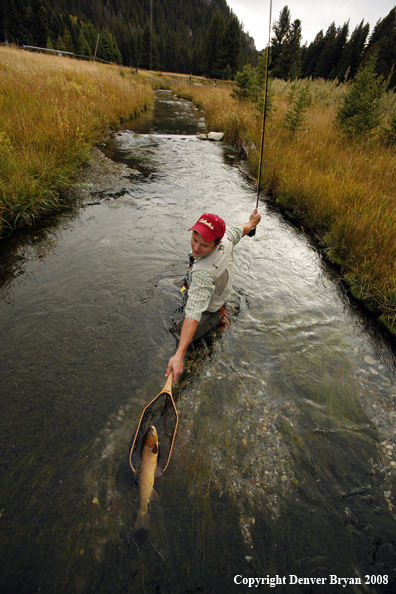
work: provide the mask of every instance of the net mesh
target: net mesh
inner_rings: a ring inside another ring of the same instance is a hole
[[[158,433],[159,453],[157,463],[158,467],[165,471],[169,463],[177,430],[178,418],[177,410],[172,397],[168,392],[163,392],[158,395],[144,410],[135,433],[129,445],[128,453],[123,459],[118,469],[116,477],[117,491],[124,493],[128,491],[136,481],[136,476],[134,473],[139,469],[141,458],[142,443],[149,427],[154,425]]]
[[[132,468],[136,471],[139,467],[140,461],[142,443],[148,429],[153,424],[157,431],[159,444],[158,467],[165,471],[170,459],[176,432],[178,417],[175,405],[172,397],[169,393],[165,392],[159,394],[145,409],[143,413],[135,435],[133,447],[129,457]]]

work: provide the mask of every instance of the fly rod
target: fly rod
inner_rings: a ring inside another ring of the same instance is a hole
[[[258,208],[259,196],[260,189],[261,173],[263,153],[265,132],[266,117],[267,107],[268,83],[269,57],[270,53],[271,37],[272,7],[272,0],[270,0],[269,27],[269,33],[268,44],[266,54],[265,82],[263,114],[261,136],[261,141],[259,162],[259,166],[257,182],[256,209]],[[256,232],[256,228],[253,228],[248,234],[250,237],[254,236]]]

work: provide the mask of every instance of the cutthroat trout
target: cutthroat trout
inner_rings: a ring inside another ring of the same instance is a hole
[[[156,501],[160,499],[153,486],[155,478],[163,474],[162,470],[157,467],[158,449],[158,436],[155,426],[150,426],[144,438],[141,453],[141,462],[139,470],[139,484],[140,504],[135,525],[135,531],[142,529],[148,531],[150,515],[149,514],[149,501]]]

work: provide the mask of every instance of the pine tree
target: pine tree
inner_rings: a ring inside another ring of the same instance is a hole
[[[282,51],[271,73],[274,78],[280,78],[286,80],[290,79],[295,80],[301,72],[301,49],[300,45],[302,36],[301,29],[301,21],[297,19],[291,25],[282,45]]]
[[[65,28],[65,24],[61,15],[57,11],[53,11],[50,18],[49,24],[50,36],[52,40],[57,40],[59,36],[62,36]]]
[[[168,32],[166,40],[165,50],[164,69],[169,72],[176,72],[176,55],[178,52],[179,47],[177,36],[175,32]]]
[[[341,63],[342,56],[347,43],[349,32],[349,22],[345,22],[343,26],[338,28],[335,43],[333,54],[333,67],[328,76],[329,79],[333,80],[336,78],[340,63]]]
[[[4,6],[1,2],[0,5],[0,43],[4,43],[5,41],[5,21]]]
[[[162,70],[164,69],[165,57],[165,38],[161,34],[156,36],[157,41],[157,45],[158,55],[159,64],[157,68]]]
[[[152,69],[155,70],[159,70],[161,67],[160,59],[159,46],[159,41],[158,36],[154,35],[153,34],[152,53]]]
[[[151,31],[150,24],[147,22],[143,31],[141,42],[141,47],[140,54],[141,52],[140,61],[140,67],[146,69],[151,69],[152,61],[152,36]]]
[[[194,75],[200,75],[202,72],[200,64],[201,64],[200,52],[199,52],[197,47],[195,47],[193,51],[191,63],[191,73]]]
[[[241,40],[240,25],[237,18],[234,14],[227,24],[222,41],[223,49],[223,61],[224,69],[228,64],[232,76],[236,75],[238,68],[238,58],[241,46]],[[228,78],[232,78],[229,75]]]
[[[257,102],[260,90],[260,88],[257,82],[257,73],[255,68],[252,68],[250,64],[244,66],[243,72],[238,72],[234,79],[239,89],[235,89],[231,92],[231,96],[242,101],[250,101]]]
[[[58,36],[58,37],[55,44],[55,48],[60,51],[67,51],[67,49],[62,37],[63,36]]]
[[[364,25],[363,19],[360,24],[355,29],[352,34],[350,39],[347,43],[343,52],[337,74],[337,78],[340,80],[344,80],[346,72],[349,68],[349,78],[353,79],[357,71],[362,60],[365,45],[369,31],[369,24]]]
[[[151,70],[156,70],[160,68],[159,56],[158,47],[158,43],[157,38],[151,28],[149,23],[147,22],[143,32],[141,40],[140,57],[140,67]]]
[[[134,33],[132,36],[130,43],[131,53],[131,65],[137,67],[140,62],[139,43],[139,33]]]
[[[225,29],[225,22],[224,17],[219,9],[214,15],[211,22],[207,33],[205,37],[203,48],[203,56],[202,67],[205,74],[210,77],[218,77],[218,61],[221,56],[223,34]]]
[[[375,71],[376,63],[376,56],[375,54],[370,57],[365,65],[360,68],[348,92],[344,93],[343,99],[337,112],[336,122],[347,136],[351,137],[361,137],[368,136],[374,133],[380,124],[383,117],[381,105],[381,99],[385,90],[385,82],[382,75],[378,76]]]
[[[335,22],[333,22],[329,27],[324,38],[324,42],[323,49],[317,61],[313,74],[313,78],[322,78],[326,79],[332,70],[334,66],[335,48],[337,33]]]
[[[45,47],[47,39],[49,36],[49,30],[48,19],[46,10],[39,0],[31,0],[30,26],[30,30],[32,34],[34,43],[38,47]]]
[[[271,44],[272,68],[275,68],[278,60],[282,52],[283,46],[285,42],[290,29],[290,22],[291,18],[290,11],[287,4],[282,10],[279,16],[279,20],[275,22],[272,28],[274,35],[271,40]]]
[[[385,79],[391,74],[388,86],[391,90],[396,88],[396,69],[391,70],[393,64],[396,64],[396,8],[393,8],[385,18],[379,20],[374,28],[365,52],[366,57],[374,53],[378,54],[376,65],[376,72],[383,75]]]
[[[92,23],[88,22],[89,23],[84,23],[83,26],[82,30],[85,38],[91,50],[91,51],[90,55],[94,56],[94,52],[96,47],[98,32]]]
[[[128,66],[132,64],[131,57],[131,45],[130,41],[131,37],[130,31],[124,27],[118,24],[115,28],[113,33],[118,47],[122,57],[122,63]]]
[[[84,56],[93,56],[93,51],[90,47],[84,35],[83,29],[81,29],[79,34],[78,43],[78,51],[79,55]]]
[[[222,80],[230,80],[233,78],[233,74],[229,63],[227,65],[223,71],[222,78]]]
[[[386,37],[388,38],[392,36],[395,30],[396,24],[396,7],[394,7],[384,19],[379,19],[374,27],[372,32],[367,46],[367,50],[370,51],[371,48],[383,38]],[[377,57],[380,59],[380,56]]]
[[[122,58],[115,40],[110,32],[106,29],[102,29],[99,40],[97,52],[97,57],[103,59],[103,60],[120,64],[122,63]]]
[[[303,123],[308,119],[306,114],[310,100],[310,96],[309,83],[307,83],[303,86],[302,86],[296,98],[293,102],[290,109],[286,112],[285,117],[285,125],[290,131],[294,132],[302,128]]]
[[[4,21],[5,37],[8,42],[12,42],[21,45],[25,44],[29,45],[33,45],[33,39],[31,34],[29,31],[29,25],[26,6],[24,0],[8,0],[3,9],[4,11]]]
[[[308,78],[313,75],[318,61],[323,51],[325,43],[323,31],[322,29],[315,37],[314,41],[303,51],[302,68],[302,78]]]
[[[287,98],[289,105],[293,105],[292,104],[295,100],[297,91],[298,89],[298,85],[297,81],[294,81],[290,86],[287,96]]]
[[[68,29],[69,29],[72,40],[72,42],[73,52],[78,53],[79,49],[79,25],[77,17],[70,15],[69,16]]]
[[[74,51],[73,42],[71,34],[68,28],[65,28],[65,30],[62,39],[63,39],[63,43],[65,47],[67,52],[69,52],[73,53]]]

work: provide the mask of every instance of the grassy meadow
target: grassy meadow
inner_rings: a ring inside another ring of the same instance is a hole
[[[330,258],[341,265],[343,273],[355,296],[364,301],[369,308],[382,314],[381,319],[389,328],[396,329],[396,147],[386,147],[378,137],[362,142],[348,140],[334,124],[337,108],[348,85],[320,80],[310,82],[311,102],[307,112],[307,119],[301,129],[294,132],[285,127],[285,114],[290,108],[289,94],[291,83],[275,80],[272,84],[274,111],[266,121],[261,187],[285,207],[301,217],[318,235]],[[177,89],[177,95],[191,99],[206,112],[208,129],[225,132],[225,142],[244,147],[252,173],[257,177],[261,139],[262,117],[252,103],[237,101],[230,96],[230,90],[213,87],[197,87],[186,85]],[[396,110],[396,95],[388,91],[383,100],[386,122]]]
[[[141,113],[152,102],[154,95],[150,84],[129,69],[49,55],[30,53],[10,47],[0,47],[0,236],[17,227],[32,224],[37,218],[59,206],[61,191],[68,186],[81,163],[88,159],[91,147],[104,137],[108,130],[117,126],[120,122]]]

